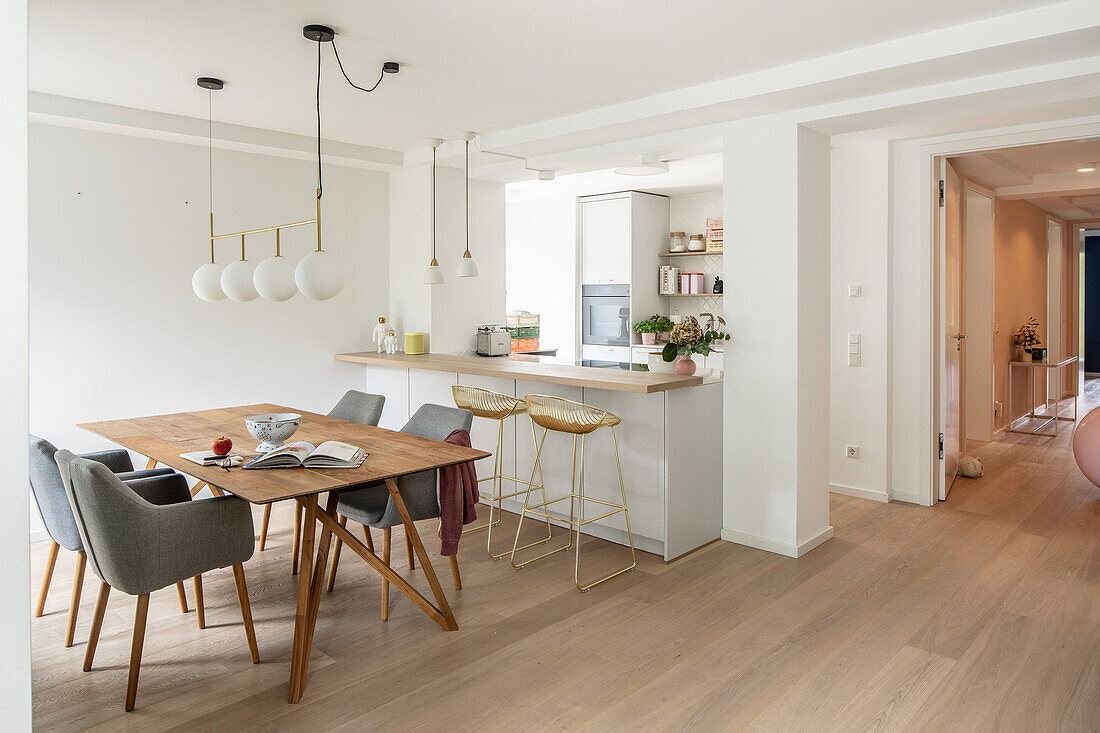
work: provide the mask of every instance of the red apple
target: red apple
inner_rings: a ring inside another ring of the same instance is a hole
[[[216,455],[221,456],[227,455],[232,448],[232,441],[223,436],[213,441],[211,448],[212,452]]]

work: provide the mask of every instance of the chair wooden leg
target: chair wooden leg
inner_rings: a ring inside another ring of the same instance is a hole
[[[338,537],[335,543],[327,588],[329,592],[333,591],[342,545],[342,541]],[[339,521],[341,526],[346,527],[348,521],[346,516],[340,516]]]
[[[149,600],[149,593],[138,596],[137,601],[127,687],[125,709],[127,713],[134,709],[146,624]]]
[[[451,569],[454,581],[455,590],[460,590],[462,589],[460,572],[458,563],[457,556],[450,556],[450,561]]]
[[[258,550],[263,551],[265,548],[272,504],[270,502],[264,506],[264,510],[262,519]]]
[[[292,575],[297,574],[299,566],[299,552],[301,536],[303,509],[301,505],[296,502],[295,507],[295,521],[293,542],[292,565]]]
[[[44,611],[44,607],[51,582],[56,560],[60,547],[58,543],[51,540],[51,544],[36,608],[34,616],[41,617]]]
[[[412,542],[410,538],[406,533],[405,539],[407,550],[409,566],[409,570],[415,570],[415,566],[414,553]]]
[[[235,582],[251,658],[254,664],[259,662],[259,656],[250,606],[243,567],[241,564],[235,564],[233,568]]]
[[[202,584],[202,574],[193,577],[198,628],[205,629],[205,614]]]
[[[384,622],[388,620],[389,584],[388,580],[383,577],[381,591],[381,618]],[[390,561],[391,545],[391,528],[388,527],[383,529],[383,539],[382,560],[388,566]]]
[[[106,582],[102,582],[98,595],[82,669],[86,672],[91,670],[105,612],[110,591],[110,587]]]
[[[369,526],[363,524],[363,530],[365,538],[365,543],[369,551],[373,553],[375,552],[375,545],[374,547],[372,532]]]
[[[65,643],[65,647],[71,647],[73,644],[82,589],[86,564],[86,554],[84,550],[79,550],[77,554],[77,563],[74,578]]]
[[[176,588],[181,612],[185,614],[189,612],[184,586],[182,582],[176,582]]]

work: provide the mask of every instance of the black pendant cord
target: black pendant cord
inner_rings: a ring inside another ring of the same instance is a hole
[[[331,40],[331,44],[340,70],[347,82],[353,87],[361,91],[369,93],[374,91],[378,87],[385,75],[385,72],[380,72],[380,76],[374,85],[368,88],[360,86],[354,83],[347,74],[344,69],[336,46],[335,40]]]
[[[208,210],[212,216],[213,207],[212,203],[213,199],[212,184],[213,177],[212,174],[212,90],[208,89],[208,184],[208,202],[209,206]]]
[[[321,140],[321,44],[317,42],[317,71],[316,90],[317,142],[317,156],[318,182],[316,198],[321,200],[323,193],[322,163]]]

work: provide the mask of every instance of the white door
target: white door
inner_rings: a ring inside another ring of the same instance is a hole
[[[1066,355],[1064,337],[1066,325],[1066,308],[1064,283],[1065,277],[1065,264],[1062,223],[1048,216],[1047,221],[1047,314],[1046,337],[1049,361],[1058,361]],[[1063,395],[1057,393],[1058,380],[1051,370],[1047,370],[1047,383],[1048,399],[1059,400]]]
[[[628,195],[624,197],[584,201],[580,203],[581,274],[582,284],[630,283],[631,202]]]
[[[961,448],[965,451],[965,440],[970,439],[987,442],[992,440],[994,428],[994,370],[993,366],[994,316],[994,220],[993,197],[969,181],[962,184],[963,242],[963,305],[962,324],[966,337],[962,344],[962,432]]]
[[[942,208],[944,241],[944,318],[945,330],[944,357],[945,361],[944,384],[945,406],[944,412],[943,453],[945,476],[939,490],[939,500],[945,500],[957,473],[963,438],[961,405],[961,377],[962,351],[965,335],[962,331],[962,238],[960,208],[960,180],[950,164],[944,161],[944,204]]]

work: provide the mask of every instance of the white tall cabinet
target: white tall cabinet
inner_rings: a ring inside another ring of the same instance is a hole
[[[578,223],[579,275],[581,284],[630,284],[631,323],[668,309],[658,295],[658,280],[659,254],[667,249],[670,220],[670,205],[668,196],[637,191],[625,191],[578,198]],[[632,343],[640,343],[640,337],[632,331]]]

